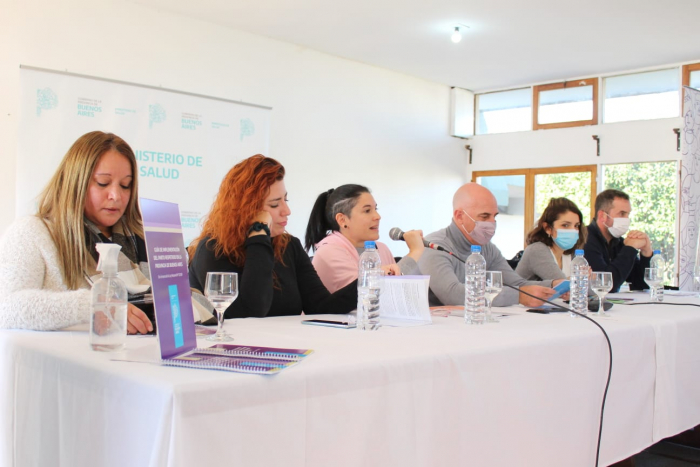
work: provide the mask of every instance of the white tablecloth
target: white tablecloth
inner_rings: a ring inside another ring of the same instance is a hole
[[[113,361],[110,354],[89,351],[85,332],[52,332],[0,331],[0,465],[145,466],[237,465],[244,466],[524,466],[594,466],[600,407],[607,370],[607,347],[600,331],[589,322],[562,314],[536,315],[515,307],[501,310],[514,314],[495,325],[467,326],[460,317],[434,318],[434,325],[408,328],[384,328],[374,333],[300,325],[301,317],[232,320],[225,325],[239,344],[315,349],[305,361],[272,377]],[[613,374],[604,421],[601,466],[619,461],[666,437],[700,424],[700,308],[642,305],[614,307],[613,318],[600,322],[611,337],[614,355]],[[129,337],[128,348],[157,347],[155,337]]]

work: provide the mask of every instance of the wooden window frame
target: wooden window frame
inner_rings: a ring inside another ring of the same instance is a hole
[[[525,169],[477,171],[472,172],[472,182],[477,182],[478,177],[500,176],[521,175],[525,175],[525,205],[524,209],[523,242],[524,247],[526,236],[533,227],[535,223],[534,215],[535,211],[535,179],[536,175],[564,173],[591,172],[591,185],[590,216],[591,220],[595,218],[595,200],[597,196],[598,170],[598,165],[581,165],[577,166],[567,166]]]
[[[682,86],[690,86],[690,76],[691,72],[696,71],[700,71],[700,63],[693,64],[683,65],[682,70]]]
[[[588,78],[579,80],[562,82],[535,86],[533,86],[533,130],[576,127],[581,126],[594,125],[598,123],[598,86],[599,78]],[[538,124],[538,117],[540,92],[558,89],[564,89],[592,85],[593,112],[592,119],[579,121],[561,122],[545,124]]]

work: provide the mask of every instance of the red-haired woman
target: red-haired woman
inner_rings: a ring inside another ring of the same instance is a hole
[[[299,240],[284,231],[291,212],[287,203],[287,194],[284,182],[285,168],[276,160],[260,155],[255,155],[238,163],[226,175],[199,237],[190,246],[189,278],[191,287],[203,291],[207,272],[237,272],[239,277],[239,296],[225,312],[225,318],[278,316],[284,315],[330,313],[348,313],[357,307],[357,280],[351,283],[333,294],[329,293],[319,278]]]

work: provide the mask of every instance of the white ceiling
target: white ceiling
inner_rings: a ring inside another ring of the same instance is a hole
[[[479,91],[622,71],[700,59],[700,0],[591,0],[578,2],[562,0],[357,0],[340,2],[336,0],[169,0],[134,0],[138,3],[321,51],[326,53],[393,70],[432,81]],[[450,36],[458,23],[469,25],[460,43],[452,44]]]

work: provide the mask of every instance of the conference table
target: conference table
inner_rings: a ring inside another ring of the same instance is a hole
[[[225,327],[238,344],[315,350],[304,360],[272,377],[114,360],[115,354],[89,351],[87,333],[81,329],[52,332],[0,330],[0,465],[17,466],[181,466],[204,465],[266,466],[594,466],[600,411],[608,369],[608,347],[601,331],[585,319],[568,317],[568,313],[534,314],[516,306],[494,310],[504,315],[499,323],[471,327],[459,316],[434,316],[432,325],[409,327],[384,327],[374,332],[301,325],[304,316],[228,320]],[[594,318],[611,337],[613,365],[603,424],[600,465],[608,465],[628,457],[662,439],[700,424],[700,308],[671,303],[700,303],[695,297],[667,295],[664,304],[615,305],[608,319]],[[157,338],[129,336],[126,355],[158,352]],[[628,295],[644,301],[645,295]]]

